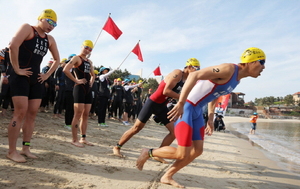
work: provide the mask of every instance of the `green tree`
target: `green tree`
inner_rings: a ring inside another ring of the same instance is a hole
[[[131,74],[126,68],[123,72],[121,69],[117,69],[119,70],[115,70],[110,76],[110,80],[113,80],[117,78],[121,78],[123,80],[127,78],[128,78],[129,74],[130,76]]]
[[[283,100],[284,100],[284,102],[287,106],[292,105],[294,105],[295,102],[292,95],[286,95]]]
[[[143,90],[144,88],[143,93],[143,97],[144,95],[144,94],[148,93],[148,91],[151,87],[152,91],[155,91],[158,87],[159,84],[156,79],[151,78],[150,77],[146,82],[146,78],[145,80],[144,78],[145,83],[143,85]]]

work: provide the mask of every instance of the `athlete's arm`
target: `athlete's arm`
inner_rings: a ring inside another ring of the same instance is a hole
[[[231,77],[234,72],[235,68],[233,64],[229,64],[225,63],[220,65],[208,67],[194,72],[190,73],[184,85],[180,94],[178,102],[168,114],[168,118],[172,121],[172,120],[176,120],[177,118],[182,116],[183,112],[183,107],[190,92],[198,80],[210,80],[214,82],[219,84],[223,84],[227,82]]]
[[[89,60],[89,61],[91,65],[90,75],[91,75],[90,83],[90,87],[92,87],[95,80],[95,76],[93,64],[91,60]]]
[[[172,90],[182,78],[182,71],[178,69],[177,69],[168,74],[164,80],[165,84],[166,83],[165,87],[163,91],[163,95],[176,99],[179,99],[179,94],[175,92]]]
[[[32,27],[28,24],[23,24],[16,33],[12,39],[10,45],[9,44],[10,57],[11,63],[14,70],[16,74],[21,75],[27,76],[28,78],[31,74],[32,76],[32,71],[29,71],[31,68],[20,69],[19,66],[18,55],[19,57],[19,48],[23,42],[24,41],[27,39],[31,38],[34,35]]]
[[[66,64],[63,70],[63,71],[67,77],[71,79],[71,80],[77,84],[85,84],[87,82],[85,78],[81,79],[75,78],[70,71],[73,67],[77,66],[78,64],[81,60],[78,56],[75,56],[69,61],[70,62]]]
[[[212,135],[214,128],[213,120],[214,116],[214,108],[217,101],[217,99],[214,100],[208,103],[208,119],[207,126],[205,130],[205,133],[209,135],[209,136]]]
[[[39,74],[40,77],[38,79],[39,82],[43,82],[48,79],[53,72],[57,69],[60,62],[60,59],[58,50],[55,39],[50,35],[48,35],[49,47],[49,49],[53,59],[53,62],[50,68],[47,72],[48,73],[43,74]]]

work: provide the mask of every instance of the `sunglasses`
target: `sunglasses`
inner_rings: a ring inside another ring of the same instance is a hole
[[[262,66],[265,64],[265,60],[256,60],[259,61]]]
[[[92,48],[88,47],[89,46],[84,46],[84,49],[91,51],[92,51]]]
[[[193,67],[196,71],[199,70],[200,70],[200,66],[193,66]]]
[[[58,26],[57,25],[57,23],[50,19],[46,19],[47,23],[54,27]]]

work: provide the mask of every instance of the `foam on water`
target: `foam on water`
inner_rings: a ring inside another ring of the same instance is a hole
[[[270,158],[280,163],[285,168],[295,173],[300,174],[300,124],[290,123],[289,122],[279,123],[263,122],[259,123],[258,121],[257,126],[256,135],[249,135],[250,127],[250,123],[237,123],[231,124],[232,128],[236,129],[236,131],[242,134],[247,136],[251,141],[258,145],[269,153],[265,154]]]

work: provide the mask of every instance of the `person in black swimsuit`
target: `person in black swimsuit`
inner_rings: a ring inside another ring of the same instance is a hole
[[[76,83],[73,90],[74,102],[74,116],[72,122],[72,135],[73,139],[71,143],[72,144],[78,147],[84,147],[83,143],[90,146],[94,145],[86,140],[86,135],[88,119],[92,103],[92,92],[91,88],[95,79],[95,76],[92,61],[87,58],[87,57],[91,52],[93,48],[93,42],[89,40],[85,40],[82,45],[81,51],[79,55],[72,58],[68,64],[64,67],[63,71],[66,75],[66,76]],[[77,135],[78,127],[79,125],[81,135],[81,139],[79,141]],[[70,71],[73,67],[75,78]]]
[[[57,17],[55,12],[50,9],[46,9],[39,15],[37,25],[33,26],[27,24],[23,24],[12,39],[9,47],[10,51],[10,58],[13,69],[10,78],[11,93],[14,106],[14,114],[8,127],[8,134],[9,148],[7,158],[16,162],[26,162],[26,159],[21,155],[24,155],[30,158],[38,158],[30,152],[30,141],[33,133],[35,120],[42,98],[42,83],[57,69],[60,59],[59,54],[55,40],[51,35],[45,33],[50,33],[57,25]],[[45,73],[40,73],[40,65],[48,50],[49,49],[53,58],[53,63],[50,69]],[[20,153],[17,152],[16,147],[17,140],[19,136],[21,127],[23,132],[23,146]],[[22,125],[23,119],[25,124]]]

